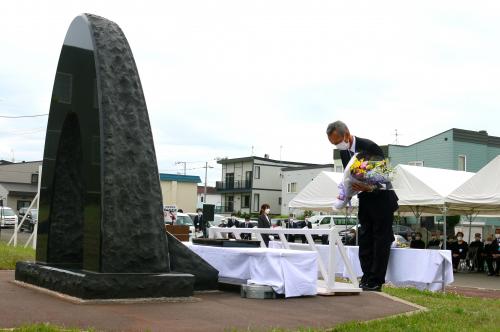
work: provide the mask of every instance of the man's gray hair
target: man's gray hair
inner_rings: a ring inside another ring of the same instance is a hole
[[[328,136],[330,136],[335,130],[339,135],[343,136],[348,130],[348,129],[345,123],[341,121],[336,121],[334,122],[329,124],[326,131]]]

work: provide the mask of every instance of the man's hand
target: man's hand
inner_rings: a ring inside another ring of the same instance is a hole
[[[355,191],[365,192],[366,191],[372,191],[373,189],[374,188],[370,185],[365,184],[357,182],[356,182],[352,184],[352,189]]]

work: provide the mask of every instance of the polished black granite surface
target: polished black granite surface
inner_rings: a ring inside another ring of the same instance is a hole
[[[170,288],[173,296],[191,296],[197,274],[196,289],[216,288],[217,271],[193,253],[175,244],[169,245],[164,228],[162,198],[151,126],[139,76],[128,42],[118,25],[104,18],[88,14],[84,14],[74,19],[68,31],[62,48],[55,78],[48,122],[42,173],[36,263],[19,263],[16,269],[16,279],[75,295],[82,294],[78,287],[87,287],[86,293],[99,298],[99,281],[114,289],[102,291],[102,297],[135,297],[137,292],[135,283],[139,282],[139,287],[147,297],[154,296],[154,287],[158,288],[158,296],[167,296]],[[178,254],[174,266],[170,261]],[[60,287],[57,283],[62,283],[68,287]]]

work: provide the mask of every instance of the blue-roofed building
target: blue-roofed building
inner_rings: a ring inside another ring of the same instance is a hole
[[[185,212],[193,212],[196,210],[197,202],[197,187],[201,180],[199,176],[160,173],[160,181],[164,205],[173,205]]]

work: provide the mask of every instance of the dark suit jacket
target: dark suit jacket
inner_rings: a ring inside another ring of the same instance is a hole
[[[386,158],[381,148],[377,144],[370,140],[358,137],[356,137],[355,151],[356,153],[365,152],[373,156],[379,157],[381,159]],[[376,190],[373,192],[364,192],[357,195],[362,200],[370,199],[370,197],[374,197],[374,195],[387,195],[388,200],[388,204],[387,208],[395,212],[398,208],[398,203],[397,205],[398,198],[393,190]],[[352,156],[352,152],[349,150],[340,150],[340,154],[343,166],[346,168]]]
[[[269,217],[269,221],[268,221],[265,214],[261,214],[258,219],[258,228],[270,228],[271,226],[271,221]]]
[[[202,229],[205,227],[205,223],[203,219],[203,214],[200,218],[200,216],[196,215],[193,222],[195,227],[195,228]]]

